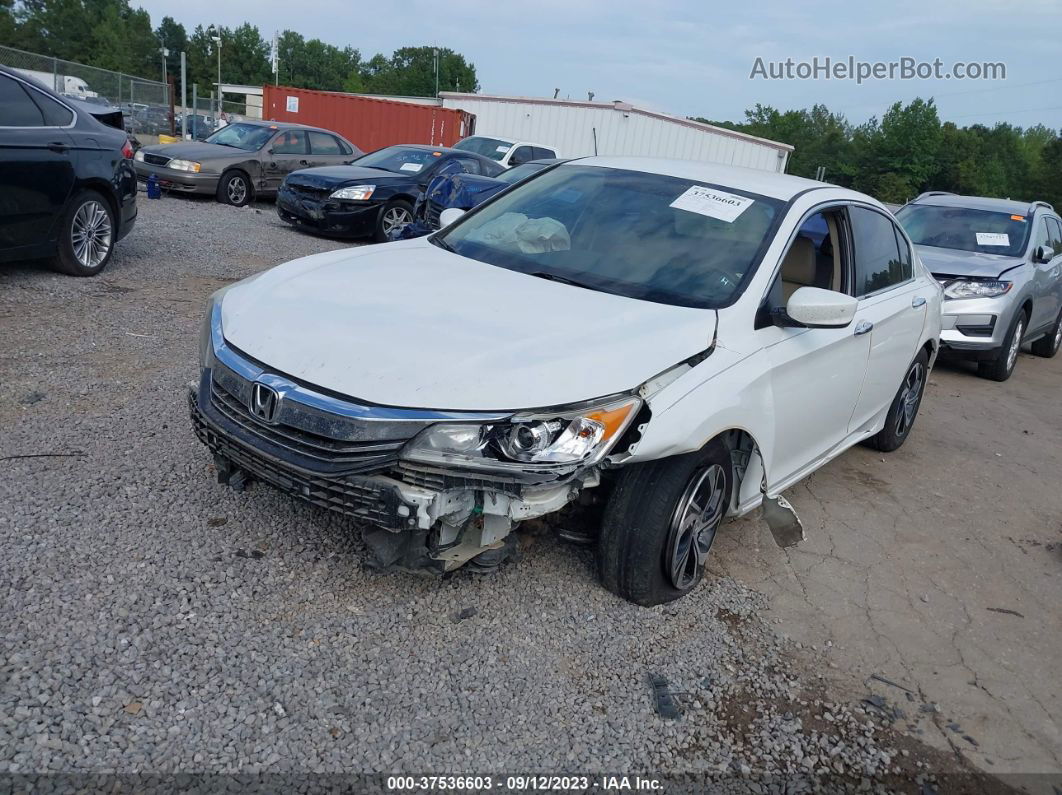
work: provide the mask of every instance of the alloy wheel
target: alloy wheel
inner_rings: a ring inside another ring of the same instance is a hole
[[[241,176],[236,176],[229,179],[226,189],[227,195],[231,203],[235,205],[242,204],[247,196],[247,185],[245,180]]]
[[[1054,338],[1054,350],[1057,351],[1062,343],[1062,316],[1056,324]]]
[[[1014,368],[1021,344],[1024,333],[1024,320],[1020,318],[1015,328],[1013,338],[1007,356],[1007,371],[1009,372]]]
[[[112,243],[112,227],[109,214],[100,201],[90,200],[81,205],[74,216],[71,233],[71,242],[74,254],[80,264],[88,269],[95,269],[101,266],[110,251]]]
[[[900,396],[900,408],[896,422],[896,436],[901,437],[908,432],[916,416],[921,396],[925,374],[925,369],[921,362],[915,361],[904,380]]]
[[[673,514],[666,547],[664,564],[667,576],[676,589],[684,591],[693,586],[712,546],[719,522],[725,509],[726,497],[725,491],[726,477],[724,470],[719,464],[712,464],[694,473]]]
[[[384,233],[389,236],[392,232],[405,226],[412,222],[412,215],[409,211],[402,207],[392,207],[385,211],[382,220],[382,228]]]

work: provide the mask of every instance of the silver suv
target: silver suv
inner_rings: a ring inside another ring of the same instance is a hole
[[[1026,202],[931,192],[922,194],[895,213],[916,247],[921,260],[944,287],[942,346],[952,354],[977,361],[980,376],[1003,382],[1011,376],[1021,344],[1030,343],[1033,354],[1049,358],[1055,356],[1062,342],[1062,221],[1051,205],[1043,201]]]

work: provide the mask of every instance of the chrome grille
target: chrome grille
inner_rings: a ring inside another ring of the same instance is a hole
[[[268,442],[316,461],[331,474],[377,472],[386,470],[397,462],[400,449],[420,427],[411,427],[409,436],[391,439],[374,438],[366,440],[343,438],[358,435],[358,429],[349,426],[355,421],[337,417],[323,418],[311,409],[294,407],[292,402],[286,402],[286,417],[305,425],[313,425],[332,430],[335,435],[324,435],[290,423],[266,424],[252,415],[248,408],[247,396],[252,383],[219,366],[211,376],[210,400],[212,407],[227,419]]]
[[[149,153],[144,153],[144,162],[154,165],[164,166],[170,162],[171,158],[165,156]]]

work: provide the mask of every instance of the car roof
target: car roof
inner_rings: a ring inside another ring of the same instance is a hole
[[[228,122],[231,124],[249,124],[255,126],[267,127],[279,130],[294,129],[299,129],[323,132],[343,137],[340,133],[324,128],[291,122],[262,120],[258,119],[241,119],[241,120]]]
[[[691,179],[701,182],[734,188],[787,201],[808,189],[827,188],[844,191],[859,196],[863,195],[835,185],[795,176],[757,169],[698,161],[645,157],[621,156],[593,156],[570,161],[567,165],[590,166],[620,169]]]
[[[972,209],[1024,215],[1031,214],[1039,206],[1034,202],[974,196],[967,196],[941,192],[935,192],[927,194],[922,194],[909,204],[928,205]]]

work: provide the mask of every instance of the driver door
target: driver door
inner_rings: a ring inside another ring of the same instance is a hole
[[[262,151],[262,168],[266,191],[276,191],[287,175],[293,171],[310,166],[307,136],[304,130],[281,130]]]
[[[841,328],[784,328],[775,326],[770,319],[771,312],[783,309],[790,295],[804,285],[849,293],[851,266],[847,243],[848,225],[842,208],[835,207],[806,216],[785,254],[757,319],[757,334],[767,354],[774,407],[773,456],[768,468],[769,487],[774,487],[807,470],[847,437],[849,420],[856,405],[867,370],[871,335],[860,332],[859,315],[849,326]]]

